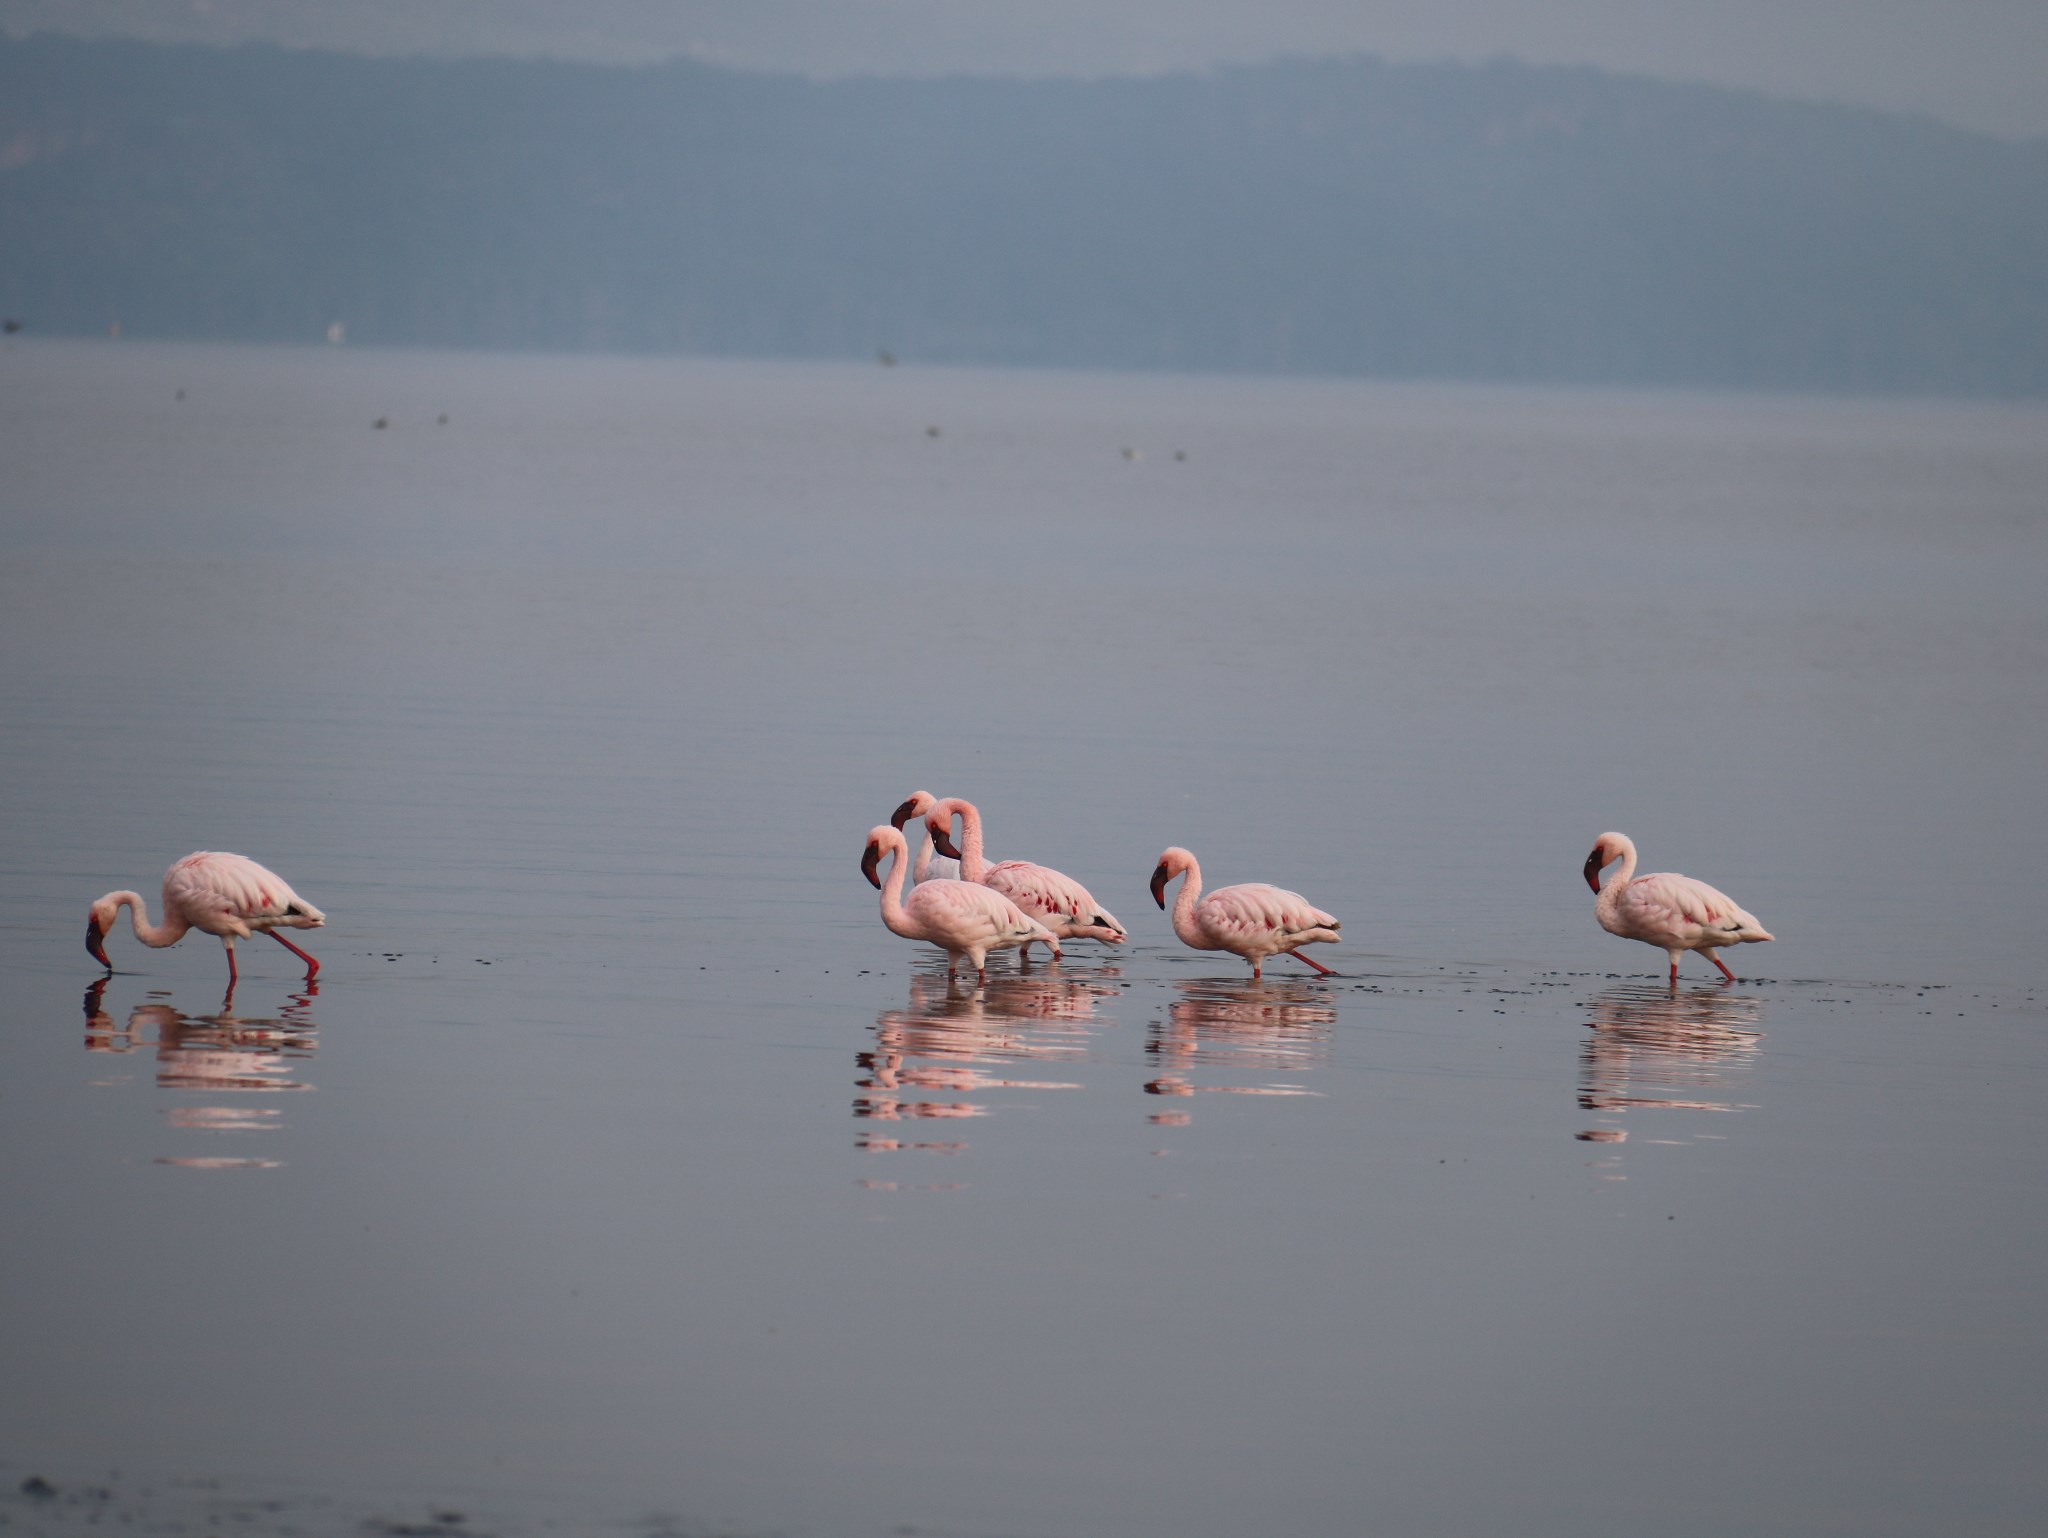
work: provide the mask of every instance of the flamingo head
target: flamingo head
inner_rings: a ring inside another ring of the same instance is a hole
[[[917,790],[900,804],[892,814],[891,825],[900,831],[911,818],[926,815],[935,803],[935,799],[929,791]]]
[[[89,953],[111,973],[112,965],[104,950],[103,941],[111,926],[113,911],[104,911],[106,906],[103,900],[94,904],[89,912],[85,946]]]
[[[965,858],[952,839],[952,828],[953,818],[951,812],[943,813],[938,810],[931,810],[926,817],[926,827],[938,854],[957,861]]]
[[[1169,848],[1162,853],[1150,879],[1150,889],[1155,902],[1162,910],[1166,907],[1165,888],[1173,877],[1186,871],[1194,864],[1193,856],[1186,850],[1176,846]]]
[[[1622,857],[1628,841],[1621,835],[1614,833],[1603,833],[1597,839],[1584,865],[1582,872],[1591,890],[1597,895],[1600,889],[1600,875],[1605,866]]]
[[[862,873],[871,884],[879,890],[884,886],[879,869],[881,860],[892,852],[899,852],[905,847],[901,833],[893,827],[884,825],[875,827],[869,834],[861,863]]]

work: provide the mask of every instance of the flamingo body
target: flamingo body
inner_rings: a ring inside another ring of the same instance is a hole
[[[171,946],[193,929],[219,937],[228,956],[231,989],[238,976],[233,943],[266,932],[307,963],[309,980],[318,973],[318,961],[276,932],[282,928],[322,928],[325,914],[298,896],[282,878],[253,860],[234,853],[203,851],[188,855],[171,866],[162,881],[162,924],[151,924],[143,898],[133,891],[112,891],[91,904],[86,949],[111,972],[103,941],[124,906],[128,908],[134,933],[143,944],[158,948]]]
[[[972,963],[980,980],[986,981],[985,964],[988,951],[1040,941],[1055,942],[1052,933],[1002,894],[977,883],[935,877],[913,886],[907,899],[898,896],[909,848],[900,831],[884,824],[871,831],[861,866],[866,878],[881,891],[881,915],[886,927],[902,937],[936,944],[949,955],[949,975],[962,957]],[[883,858],[894,858],[885,881],[878,868]]]
[[[1122,925],[1079,882],[1054,869],[1026,861],[988,862],[983,854],[980,815],[974,804],[957,797],[934,803],[926,812],[926,826],[939,853],[958,859],[962,879],[980,883],[1004,895],[1056,936],[1051,947],[1054,957],[1062,955],[1057,938],[1093,938],[1120,945],[1128,936]],[[953,817],[961,818],[962,842],[957,848],[950,839]]]
[[[1730,982],[1736,978],[1716,952],[1722,946],[1774,940],[1757,919],[1716,888],[1694,878],[1674,873],[1634,874],[1638,854],[1632,841],[1623,834],[1608,832],[1599,836],[1582,871],[1596,896],[1596,919],[1607,932],[1665,949],[1669,959],[1671,983],[1675,986],[1680,955],[1695,950],[1715,965]],[[1603,888],[1600,882],[1601,870],[1618,858],[1623,867]]]
[[[1269,956],[1286,952],[1325,975],[1331,970],[1301,954],[1297,947],[1307,943],[1333,943],[1339,940],[1340,921],[1293,891],[1262,883],[1235,884],[1201,896],[1201,871],[1193,854],[1176,845],[1163,852],[1149,883],[1156,902],[1165,909],[1165,887],[1176,874],[1187,876],[1171,910],[1174,933],[1191,948],[1230,951],[1250,961],[1255,979],[1262,975],[1262,961]]]

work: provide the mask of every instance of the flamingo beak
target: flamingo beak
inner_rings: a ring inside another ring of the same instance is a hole
[[[879,890],[882,884],[878,871],[882,851],[880,845],[872,843],[866,847],[861,863],[862,873],[871,884]]]
[[[915,815],[915,798],[907,799],[892,813],[891,822],[894,827],[900,831],[911,816]]]
[[[956,860],[964,858],[953,842],[948,829],[944,830],[936,830],[932,832],[935,850],[942,856]]]
[[[1170,878],[1169,872],[1166,864],[1162,861],[1155,869],[1150,879],[1150,890],[1156,904],[1163,910],[1165,906],[1165,888]]]
[[[103,948],[103,933],[99,927],[97,919],[89,915],[85,944],[88,951],[96,960],[110,972],[114,969]]]
[[[1596,848],[1589,855],[1583,869],[1583,874],[1591,890],[1597,895],[1600,889],[1600,874],[1604,864],[1601,850]]]

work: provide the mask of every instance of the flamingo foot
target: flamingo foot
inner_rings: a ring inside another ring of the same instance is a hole
[[[1308,965],[1321,975],[1333,975],[1332,969],[1328,968],[1306,956],[1297,949],[1290,949],[1287,954]]]

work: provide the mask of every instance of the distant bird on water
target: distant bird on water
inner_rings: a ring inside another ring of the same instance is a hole
[[[947,951],[949,977],[962,957],[974,964],[979,981],[986,982],[985,964],[987,952],[1040,940],[1053,943],[1052,933],[1001,894],[979,884],[947,879],[931,879],[913,887],[906,901],[899,895],[909,850],[901,831],[883,824],[870,831],[861,865],[862,873],[881,893],[880,910],[885,926],[900,937],[932,943]],[[894,857],[885,881],[879,869],[882,859]]]
[[[1612,830],[1599,836],[1583,867],[1583,875],[1596,895],[1596,919],[1607,932],[1659,947],[1669,954],[1669,982],[1676,987],[1680,954],[1696,950],[1715,965],[1729,982],[1737,979],[1716,953],[1721,946],[1774,940],[1758,921],[1723,893],[1701,881],[1676,873],[1654,873],[1635,878],[1637,851],[1631,839]],[[1617,858],[1622,867],[1603,889],[1600,873]]]
[[[231,991],[238,977],[234,942],[264,932],[306,962],[308,981],[320,970],[318,960],[276,932],[281,928],[315,929],[324,925],[324,914],[299,897],[287,883],[265,867],[236,853],[196,852],[176,862],[165,874],[162,892],[163,923],[150,924],[144,899],[134,891],[112,891],[91,905],[86,947],[96,960],[113,971],[102,944],[123,906],[128,907],[135,935],[143,944],[157,948],[172,946],[193,928],[221,938],[228,957]]]
[[[1172,925],[1178,938],[1195,949],[1231,951],[1251,962],[1253,979],[1261,978],[1263,958],[1284,952],[1326,976],[1332,971],[1299,952],[1300,944],[1339,941],[1339,920],[1309,903],[1301,894],[1260,882],[1220,888],[1198,901],[1202,882],[1199,865],[1190,851],[1176,846],[1164,850],[1150,879],[1150,890],[1158,906],[1166,908],[1165,887],[1177,875],[1187,875],[1172,910]]]

